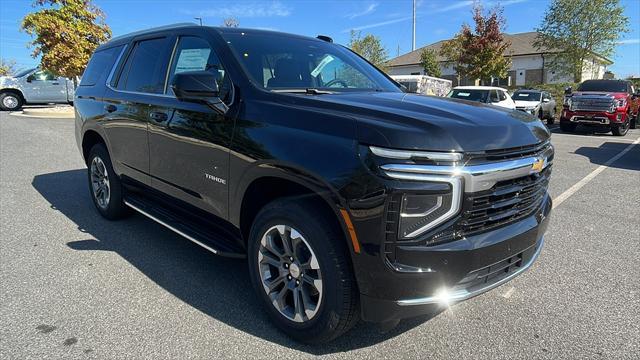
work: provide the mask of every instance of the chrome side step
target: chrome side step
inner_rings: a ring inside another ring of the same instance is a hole
[[[219,254],[219,251],[205,244],[191,236],[174,227],[170,225],[150,214],[132,204],[125,200],[124,203],[129,207],[143,215],[151,219],[173,231],[178,234],[193,242],[210,251],[215,254]]]

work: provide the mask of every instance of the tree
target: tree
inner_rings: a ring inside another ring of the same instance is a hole
[[[371,34],[366,35],[365,37],[361,37],[361,32],[357,32],[352,30],[349,45],[351,49],[366,59],[375,66],[383,70],[388,57],[388,52],[382,44],[381,39]]]
[[[434,50],[425,48],[421,50],[420,57],[420,63],[425,73],[430,76],[436,77],[440,77],[441,75],[440,67],[436,58],[436,54]]]
[[[484,13],[483,8],[479,3],[474,3],[473,16],[475,27],[473,31],[468,24],[463,24],[459,33],[452,39],[444,43],[441,49],[441,55],[447,58],[452,64],[457,74],[462,77],[485,80],[494,77],[506,77],[510,66],[510,60],[503,55],[510,45],[504,38],[503,33],[506,21],[503,16],[502,8],[497,6]]]
[[[616,44],[621,34],[628,31],[628,18],[623,15],[624,9],[620,4],[619,0],[554,0],[546,11],[541,25],[536,29],[538,35],[534,45],[540,51],[555,52],[559,55],[549,57],[548,68],[557,72],[573,75],[575,82],[581,82],[584,61],[595,54],[605,57],[612,56]]]
[[[239,22],[237,18],[231,17],[227,18],[226,17],[223,21],[223,26],[226,27],[236,28],[239,26]]]
[[[15,68],[16,62],[13,60],[7,60],[3,58],[0,58],[0,76],[6,76],[11,75],[15,72]]]
[[[41,56],[41,67],[56,74],[74,79],[82,74],[87,63],[96,47],[110,38],[112,33],[109,27],[104,23],[105,14],[89,0],[37,0],[33,3],[33,7],[42,7],[37,11],[26,15],[22,22],[22,29],[31,36],[36,38],[29,44],[34,47],[32,55],[34,58]]]

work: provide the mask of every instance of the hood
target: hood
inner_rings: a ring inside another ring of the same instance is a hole
[[[346,93],[306,97],[308,104],[345,113],[357,121],[357,136],[361,143],[389,148],[443,151],[481,151],[511,148],[536,144],[549,139],[550,135],[548,130],[537,118],[521,111],[505,109],[500,107],[456,99],[401,93],[388,92],[384,93]]]
[[[539,105],[540,103],[540,101],[532,101],[516,100],[515,103],[516,107],[535,107]]]
[[[17,83],[17,78],[10,76],[0,76],[0,87],[8,87],[13,85]]]
[[[602,97],[619,98],[623,98],[627,97],[627,93],[623,92],[609,92],[587,91],[583,91],[581,92],[577,91],[572,93],[570,96],[573,97],[585,96],[592,97]]]

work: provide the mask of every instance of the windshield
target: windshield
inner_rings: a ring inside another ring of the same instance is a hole
[[[518,91],[513,94],[512,98],[515,102],[515,100],[526,101],[540,101],[541,97],[541,93],[539,92],[530,92]]]
[[[622,81],[602,80],[595,80],[593,81],[586,81],[582,83],[578,86],[577,91],[590,91],[613,92],[627,92],[627,86],[626,82]]]
[[[463,99],[471,101],[482,102],[487,102],[487,98],[490,90],[483,90],[461,89],[454,89],[446,96],[453,98]]]
[[[222,35],[240,61],[251,80],[258,85],[268,90],[305,89],[322,89],[332,91],[342,91],[365,90],[400,92],[399,88],[379,71],[350,51],[338,45],[316,40],[269,33],[253,33],[249,30],[245,32],[223,32]]]
[[[19,72],[14,75],[16,78],[24,76],[35,70],[36,69],[31,68],[30,69],[26,69]]]

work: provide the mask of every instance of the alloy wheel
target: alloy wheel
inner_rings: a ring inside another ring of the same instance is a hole
[[[11,95],[6,95],[2,100],[3,106],[8,109],[13,109],[17,107],[19,103],[19,101],[15,96]]]
[[[257,258],[262,285],[273,306],[284,316],[291,321],[302,323],[311,320],[318,313],[323,295],[322,276],[317,258],[310,245],[298,231],[288,225],[277,225],[268,229],[262,236]]]
[[[96,202],[100,208],[105,209],[108,207],[110,198],[110,184],[107,170],[103,160],[97,156],[92,159],[90,170],[91,176],[91,183],[93,195]]]

